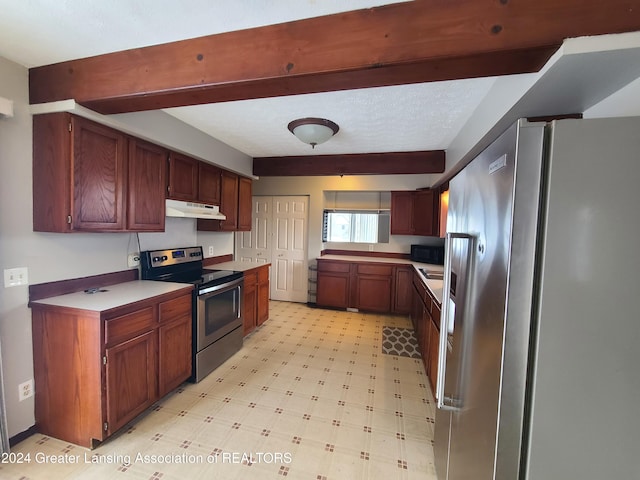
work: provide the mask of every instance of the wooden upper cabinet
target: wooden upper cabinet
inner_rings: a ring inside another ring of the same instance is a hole
[[[437,197],[432,190],[421,190],[414,193],[414,217],[413,221],[414,231],[414,235],[429,236],[440,236],[434,220],[435,209],[434,202]]]
[[[136,231],[163,231],[165,219],[166,150],[92,121],[63,112],[33,116],[33,231],[60,232],[87,231],[99,232]]]
[[[198,178],[198,200],[203,203],[207,204],[220,205],[221,183],[221,171],[219,168],[205,162],[198,162],[199,173]]]
[[[127,137],[122,133],[83,118],[64,113],[33,116],[33,209],[33,231],[61,232],[78,231],[120,231],[126,228],[125,205],[127,174]]]
[[[404,235],[439,236],[439,195],[434,190],[428,189],[413,191],[397,191],[391,192],[391,234]]]
[[[198,198],[198,186],[199,162],[193,158],[171,151],[169,163],[169,181],[168,198],[187,201],[196,201]]]
[[[391,234],[406,235],[413,235],[414,231],[413,221],[414,211],[414,192],[410,191],[391,191],[391,223],[390,230]]]
[[[130,138],[129,143],[129,165],[127,229],[137,231],[164,231],[165,225],[165,205],[166,163],[169,154],[166,149],[138,139]]]
[[[73,138],[73,178],[74,182],[73,207],[73,228],[77,230],[122,230],[125,226],[125,205],[124,201],[126,178],[126,136],[115,130],[79,117],[72,117],[71,121]]]
[[[226,171],[223,171],[221,177],[221,196],[220,211],[228,218],[219,222],[221,231],[234,231],[237,229],[238,211],[238,175],[234,173]]]
[[[237,230],[240,231],[251,231],[252,227],[252,180],[245,177],[239,177],[238,188],[238,207]]]

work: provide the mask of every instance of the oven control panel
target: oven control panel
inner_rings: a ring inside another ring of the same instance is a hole
[[[168,266],[192,262],[201,262],[203,257],[202,247],[191,247],[187,248],[173,249],[143,252],[146,262],[152,268]]]

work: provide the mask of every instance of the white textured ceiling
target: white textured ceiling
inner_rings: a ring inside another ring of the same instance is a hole
[[[0,0],[0,55],[28,67],[38,66],[100,54],[232,31],[285,22],[394,3],[401,3],[407,0]]]
[[[253,157],[268,156],[383,152],[445,149],[494,82],[493,78],[396,86],[231,102],[169,109],[165,111]],[[287,128],[289,122],[300,117],[313,117],[328,118],[339,125],[340,130],[333,138],[313,149],[293,136]]]

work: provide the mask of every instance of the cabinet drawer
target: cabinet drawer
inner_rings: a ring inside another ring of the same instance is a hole
[[[365,275],[371,275],[392,276],[393,266],[389,265],[362,264],[357,264],[357,273]]]
[[[350,264],[347,262],[338,262],[322,261],[318,261],[318,271],[327,272],[345,273],[349,273],[350,269]]]
[[[153,328],[154,318],[152,306],[140,310],[105,321],[105,343],[108,345],[114,345],[125,341]]]
[[[159,319],[160,323],[167,323],[182,318],[192,316],[192,295],[185,295],[180,297],[167,301],[161,303],[159,307]]]

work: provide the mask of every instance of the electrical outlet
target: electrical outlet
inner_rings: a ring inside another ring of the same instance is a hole
[[[135,252],[137,253],[132,253],[128,255],[128,266],[131,267],[135,267],[139,266],[140,262],[140,258],[139,253]]]
[[[209,246],[208,253],[209,256],[213,256],[214,254],[214,248],[213,246]]]
[[[19,401],[22,401],[34,395],[34,390],[33,379],[31,379],[23,383],[19,384],[18,388],[19,392]]]
[[[20,268],[6,269],[4,271],[4,284],[5,288],[17,286],[22,285],[28,285],[28,270],[25,266]]]

